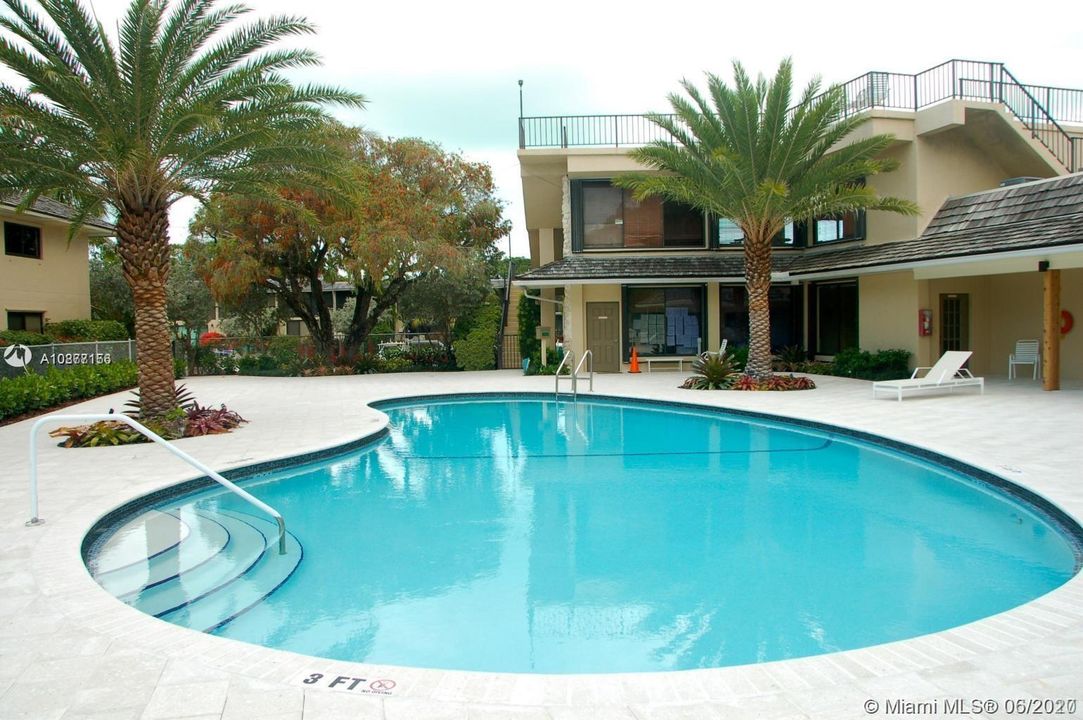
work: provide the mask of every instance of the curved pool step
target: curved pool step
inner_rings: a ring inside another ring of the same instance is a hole
[[[288,532],[286,536],[286,551],[283,555],[278,551],[277,527],[274,523],[238,512],[246,522],[262,523],[266,539],[264,549],[257,560],[242,573],[172,610],[156,614],[162,619],[172,623],[207,632],[220,628],[248,610],[256,606],[288,580],[298,566],[303,556],[303,549],[298,540]]]
[[[231,534],[227,528],[213,519],[188,509],[178,514],[148,511],[126,525],[128,533],[111,538],[102,551],[92,571],[93,577],[102,587],[115,596],[127,599],[149,588],[166,582],[187,571],[206,563],[224,551],[231,543]],[[143,559],[129,561],[128,557],[133,551],[133,547],[141,544],[143,548]],[[165,538],[175,538],[171,545]]]
[[[274,523],[252,516],[218,511],[213,518],[229,533],[230,541],[222,550],[204,562],[188,567],[178,566],[177,558],[166,554],[152,560],[151,565],[168,566],[170,576],[167,581],[144,587],[137,593],[120,599],[149,614],[160,616],[200,599],[242,576],[256,566],[271,543],[277,541],[277,527]]]

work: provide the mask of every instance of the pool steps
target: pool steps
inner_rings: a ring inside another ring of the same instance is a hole
[[[243,512],[218,510],[211,515],[189,509],[180,516],[173,515],[174,523],[173,536],[180,540],[171,544],[149,536],[151,525],[160,537],[167,523],[159,511],[148,511],[129,523],[132,532],[138,532],[142,521],[148,531],[147,556],[140,562],[119,563],[132,553],[130,532],[124,552],[110,547],[113,538],[104,545],[91,572],[102,587],[131,606],[175,624],[202,631],[209,631],[223,626],[259,603],[287,580],[296,569],[303,555],[303,549],[295,537],[287,532],[285,555],[278,552],[278,528],[274,521]],[[150,551],[157,546],[165,547],[156,553]]]

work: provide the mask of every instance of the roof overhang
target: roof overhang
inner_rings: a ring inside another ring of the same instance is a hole
[[[747,281],[744,276],[709,276],[691,277],[662,276],[656,277],[556,278],[529,280],[513,279],[513,285],[525,288],[555,288],[579,285],[695,285],[707,283],[732,284],[743,284]],[[798,282],[801,278],[790,278],[787,273],[772,272],[772,283]]]
[[[14,216],[38,219],[48,223],[62,225],[66,227],[72,224],[70,219],[55,215],[30,209],[18,211],[16,205],[0,201],[0,212],[9,213]],[[81,227],[82,232],[89,237],[111,237],[117,235],[114,227],[91,222],[86,222]]]
[[[916,279],[930,279],[965,276],[1004,274],[1036,271],[1038,260],[1049,260],[1051,269],[1083,268],[1083,244],[1060,245],[963,256],[835,269],[808,273],[782,273],[794,281],[830,279],[907,271],[912,271]]]

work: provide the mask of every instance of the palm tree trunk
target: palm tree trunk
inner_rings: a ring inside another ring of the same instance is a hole
[[[770,237],[765,240],[746,236],[744,244],[745,272],[749,311],[749,350],[745,373],[756,378],[770,375],[772,370],[770,316],[771,254],[772,249]]]
[[[168,237],[168,214],[166,208],[154,209],[141,208],[136,210],[123,209],[117,222],[118,252],[122,260],[123,273],[132,291],[135,316],[135,327],[141,418],[159,418],[176,407],[173,364],[166,299],[166,288],[170,267],[170,251]]]

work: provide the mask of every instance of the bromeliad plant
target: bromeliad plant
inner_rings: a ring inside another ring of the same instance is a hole
[[[733,356],[728,354],[704,353],[692,361],[693,376],[688,379],[682,387],[689,389],[713,390],[730,388],[739,375]]]

